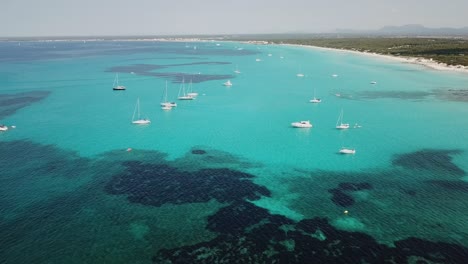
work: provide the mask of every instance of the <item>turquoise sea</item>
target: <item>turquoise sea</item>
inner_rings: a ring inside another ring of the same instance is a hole
[[[391,260],[395,263],[465,263],[468,258],[468,117],[468,74],[436,71],[422,66],[373,57],[341,52],[281,45],[259,45],[229,42],[86,41],[0,41],[0,123],[9,126],[8,130],[0,133],[0,263],[383,263]],[[169,100],[176,100],[182,80],[200,94],[194,101],[177,101],[178,107],[165,112],[159,107],[167,81]],[[150,119],[152,124],[139,126],[131,123],[138,97],[142,116]],[[350,129],[338,131],[335,126],[341,110]],[[292,128],[290,123],[309,119],[314,126],[309,129]],[[116,73],[126,91],[112,91]],[[338,155],[341,146],[356,149],[355,155]],[[318,104],[308,103],[315,93],[323,101]],[[231,79],[232,87],[222,85]],[[296,77],[300,70],[305,76]]]

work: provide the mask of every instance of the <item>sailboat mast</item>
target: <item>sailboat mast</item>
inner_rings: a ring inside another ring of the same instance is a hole
[[[138,120],[140,120],[140,111],[139,98],[137,100],[138,114]]]
[[[137,111],[139,99],[138,97],[137,102],[137,103],[134,110],[132,118],[132,122],[135,121],[135,115]]]

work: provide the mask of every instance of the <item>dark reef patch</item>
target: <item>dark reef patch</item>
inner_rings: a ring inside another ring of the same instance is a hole
[[[366,182],[362,183],[343,182],[341,183],[339,183],[338,188],[343,191],[353,191],[368,190],[373,188],[371,184]]]
[[[145,76],[150,76],[154,77],[170,79],[172,83],[182,83],[185,79],[185,82],[192,81],[192,83],[199,83],[207,81],[215,80],[219,80],[232,79],[236,76],[229,74],[208,74],[196,73],[174,72],[154,72],[154,70],[167,69],[165,68],[175,67],[197,65],[220,65],[231,64],[228,62],[193,62],[195,63],[171,64],[164,65],[146,64],[136,64],[132,65],[120,66],[113,67],[107,70],[107,72],[128,73],[132,72],[138,75]]]
[[[342,207],[348,207],[354,204],[356,202],[355,201],[352,196],[349,195],[339,189],[331,189],[327,191],[332,194],[332,196],[331,201],[335,204]]]
[[[423,263],[433,262],[442,263],[464,263],[468,257],[468,249],[454,244],[431,242],[415,238],[409,238],[395,242],[396,248],[377,243],[371,236],[362,233],[337,230],[324,218],[305,219],[297,223],[286,218],[271,214],[266,210],[245,202],[239,202],[224,208],[210,218],[208,228],[221,234],[211,241],[178,248],[160,250],[153,258],[153,263],[408,263],[416,258]]]
[[[0,142],[0,149],[5,150],[0,152],[0,176],[4,176],[1,180],[10,175],[9,170],[15,171],[17,169],[23,170],[21,176],[27,178],[42,177],[52,177],[79,178],[81,172],[88,170],[91,166],[90,160],[85,158],[79,157],[75,152],[62,150],[52,145],[42,145],[34,143],[30,141],[21,140],[16,141]],[[24,157],[27,157],[28,161],[35,161],[33,162],[25,162]]]
[[[442,172],[454,175],[461,176],[465,175],[464,171],[453,163],[451,155],[459,154],[461,152],[458,150],[441,150],[423,149],[415,152],[397,155],[392,162],[393,165],[401,166],[407,169],[411,169],[428,170],[436,172]]]
[[[358,97],[362,99],[375,99],[390,98],[394,99],[415,100],[421,100],[426,98],[429,96],[433,95],[433,93],[427,92],[421,92],[415,91],[411,92],[407,91],[365,91],[358,93]]]
[[[51,93],[47,91],[35,91],[33,92],[29,92],[13,94],[0,94],[0,119],[8,116],[14,114],[18,110],[22,108],[26,107],[47,97]]]
[[[123,173],[114,176],[108,183],[105,188],[106,192],[113,194],[122,194],[127,195],[129,201],[142,204],[156,206],[160,206],[167,203],[178,204],[200,202],[206,202],[212,199],[215,199],[220,202],[227,202],[240,201],[245,199],[254,200],[259,199],[262,195],[269,196],[270,192],[265,187],[254,184],[250,179],[254,177],[253,175],[246,173],[225,168],[215,169],[203,169],[193,172],[183,171],[165,164],[156,164],[144,163],[136,161],[123,162],[125,169]]]
[[[289,224],[295,223],[293,221],[283,216],[277,215],[270,215],[267,209],[256,206],[249,202],[243,201],[237,201],[230,205],[221,209],[213,215],[208,218],[208,223],[207,228],[212,231],[225,234],[236,234],[241,233],[258,223],[278,225]]]
[[[351,192],[356,191],[372,189],[373,188],[371,184],[366,182],[362,183],[343,182],[338,184],[338,188],[330,189],[327,191],[332,194],[332,198],[331,199],[333,203],[339,206],[343,207],[347,207],[353,205],[355,202],[354,198],[346,192]]]
[[[405,193],[411,196],[416,196],[417,192],[414,190],[404,190],[404,194]]]
[[[449,89],[445,90],[436,90],[435,92],[438,97],[439,98],[443,100],[453,101],[464,102],[468,102],[468,89]]]
[[[208,153],[204,150],[200,149],[195,149],[190,152],[193,154],[198,155],[202,155]]]
[[[468,182],[463,181],[449,180],[427,180],[429,181],[425,181],[425,183],[438,186],[449,190],[460,191],[464,192],[468,192]]]

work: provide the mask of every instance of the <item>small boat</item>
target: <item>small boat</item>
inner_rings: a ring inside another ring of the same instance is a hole
[[[151,121],[149,119],[145,118],[140,118],[140,108],[139,99],[138,97],[134,112],[132,118],[132,123],[135,124],[142,125],[151,123]],[[137,114],[137,118],[135,120],[135,114]]]
[[[172,110],[172,107],[169,105],[165,105],[160,107],[162,108],[160,109],[165,110]]]
[[[184,78],[179,89],[178,98],[180,100],[191,100],[195,99],[195,98],[186,94],[185,87]]]
[[[271,57],[272,55],[270,52],[267,56]]]
[[[228,86],[229,87],[233,85],[229,79],[227,82],[223,83],[224,86]]]
[[[343,123],[343,110],[341,110],[341,112],[337,121],[336,126],[337,129],[348,129],[350,125],[347,123]]]
[[[0,131],[7,131],[8,129],[9,128],[5,125],[0,125]]]
[[[356,150],[355,149],[351,149],[343,147],[339,150],[340,155],[341,154],[355,154],[356,152]]]
[[[257,57],[256,62],[260,62],[262,60],[258,58]]]
[[[119,86],[118,75],[117,73],[114,80],[113,89],[113,90],[117,90],[118,91],[127,89],[125,88],[127,87],[120,85]]]
[[[307,121],[302,121],[290,123],[292,124],[290,125],[296,128],[311,128],[312,126],[312,125],[308,119]]]
[[[236,66],[236,71],[235,69],[234,73],[239,74],[241,73],[238,68],[238,66]]]
[[[332,74],[333,79],[334,78],[338,77],[338,74]]]
[[[316,98],[315,95],[315,88],[314,90],[314,95],[313,99],[312,99],[308,102],[315,103],[321,103],[321,99],[320,98]]]
[[[369,83],[374,85],[378,83],[375,81],[372,81]]]

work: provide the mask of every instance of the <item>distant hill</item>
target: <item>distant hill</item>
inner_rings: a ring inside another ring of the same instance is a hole
[[[407,24],[409,25],[395,26],[385,26],[377,30],[363,30],[341,29],[337,29],[336,32],[338,33],[355,34],[378,35],[390,36],[394,35],[403,36],[468,36],[468,27],[458,28],[429,28],[419,24]]]
[[[376,31],[377,33],[388,34],[415,35],[468,35],[468,27],[458,28],[428,28],[422,25],[416,24],[407,24],[409,25],[397,26],[385,26],[380,29]]]

